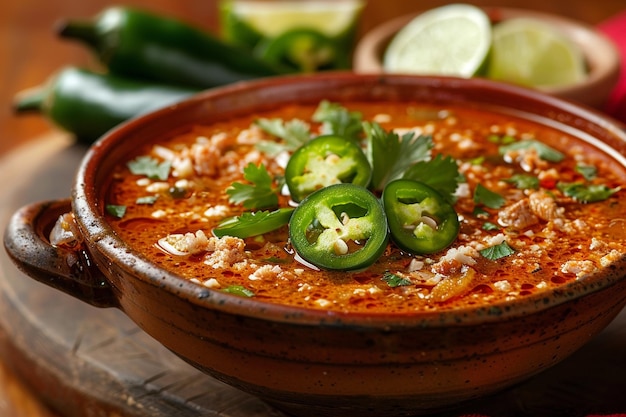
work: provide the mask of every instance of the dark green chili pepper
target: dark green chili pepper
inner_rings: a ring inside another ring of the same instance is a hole
[[[68,66],[52,76],[46,85],[18,93],[14,103],[15,113],[38,112],[44,115],[57,126],[74,134],[81,142],[91,143],[110,129],[122,122],[139,115],[182,100],[196,92],[196,90],[160,85],[108,75]]]
[[[329,136],[320,136],[308,142],[296,150],[290,158],[285,169],[285,180],[290,192],[292,200],[298,202],[314,191],[326,186],[338,183],[351,183],[362,186],[367,186],[371,178],[371,167],[364,153],[358,145],[351,141],[341,137],[328,135]]]
[[[430,254],[443,249],[452,243],[458,235],[460,226],[457,214],[452,205],[447,202],[445,198],[434,189],[427,185],[417,181],[405,179],[389,182],[383,191],[382,199],[392,239],[401,249],[414,254]]]
[[[135,9],[122,7],[112,7],[105,10],[92,21],[69,21],[60,26],[58,34],[62,37],[76,39],[91,47],[101,62],[108,67],[110,71],[117,74],[176,85],[180,85],[203,89],[243,80],[275,75],[281,73],[279,69],[253,56],[250,51],[221,41],[215,36],[178,20]]]
[[[309,73],[322,70],[339,69],[346,69],[350,67],[349,55],[345,54],[336,41],[314,29],[303,28],[290,30],[274,38],[262,40],[254,51],[256,55],[268,62],[291,68],[295,71]]]
[[[365,188],[354,184],[347,183],[328,186],[313,193],[303,200],[293,213],[289,225],[289,234],[291,243],[300,257],[311,264],[323,269],[338,270],[358,270],[373,264],[385,250],[388,240],[387,220],[381,203],[378,198]]]

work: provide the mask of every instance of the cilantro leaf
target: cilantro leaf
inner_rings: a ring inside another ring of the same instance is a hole
[[[618,188],[610,188],[603,184],[565,183],[561,182],[557,184],[557,188],[567,196],[571,197],[574,199],[583,203],[591,203],[605,200],[618,191]]]
[[[383,276],[382,279],[384,281],[389,285],[389,287],[395,288],[395,287],[411,285],[413,283],[408,279],[386,271]]]
[[[309,124],[299,119],[293,119],[286,122],[279,118],[270,119],[264,118],[255,120],[255,124],[264,131],[285,141],[280,143],[264,140],[257,143],[256,147],[269,155],[274,156],[284,150],[293,151],[311,139],[310,127]]]
[[[118,218],[123,218],[126,212],[126,206],[120,205],[115,205],[109,204],[105,206],[106,211],[111,215]]]
[[[229,196],[229,202],[236,204],[242,204],[245,208],[252,209],[274,207],[278,205],[278,199],[277,190],[274,186],[273,180],[263,164],[258,166],[253,163],[249,163],[244,169],[244,178],[253,184],[246,184],[238,182],[234,182],[226,191]]]
[[[526,174],[516,174],[503,181],[513,184],[517,189],[539,189],[540,182],[538,178],[534,176]]]
[[[403,177],[407,179],[411,179],[425,183],[441,193],[448,201],[453,203],[455,199],[454,194],[458,186],[460,176],[457,163],[455,159],[449,156],[445,156],[438,154],[432,160],[426,161],[419,161],[408,168],[405,172]]]
[[[358,141],[363,131],[362,116],[361,112],[352,111],[352,112],[338,104],[325,101],[321,101],[312,118],[314,121],[322,123],[321,134],[333,134],[351,140]]]
[[[499,226],[491,222],[485,222],[482,227],[483,230],[488,231],[492,231],[499,230],[500,228]]]
[[[144,175],[151,179],[158,179],[164,182],[168,178],[171,166],[171,161],[166,161],[160,162],[156,159],[149,156],[140,156],[126,163],[132,174],[139,175]]]
[[[476,204],[481,204],[487,207],[494,209],[498,209],[504,205],[505,201],[504,197],[495,192],[488,189],[481,184],[478,184],[475,189],[473,199]]]
[[[417,162],[430,159],[430,151],[433,146],[432,137],[420,135],[416,138],[414,132],[409,132],[405,134],[400,138],[397,134],[391,131],[387,132],[376,122],[365,122],[363,123],[368,139],[368,157],[372,166],[372,186],[374,190],[382,190],[386,184],[393,180],[401,177],[410,166]]]
[[[480,254],[487,259],[492,260],[496,260],[512,255],[516,251],[510,247],[506,241],[501,242],[503,243],[489,247],[479,250]]]
[[[509,152],[514,151],[533,149],[535,150],[541,159],[552,162],[559,162],[563,160],[565,156],[560,152],[537,140],[527,139],[528,140],[523,140],[499,147],[499,152],[501,156]]]
[[[595,178],[597,174],[597,168],[594,166],[579,164],[576,167],[576,171],[581,174],[582,174],[585,179],[587,180],[591,180]]]

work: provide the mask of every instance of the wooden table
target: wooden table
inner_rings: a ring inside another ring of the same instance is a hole
[[[67,17],[89,17],[113,2],[102,0],[52,0],[48,1],[30,0],[10,0],[0,2],[0,111],[0,156],[12,155],[48,135],[59,135],[58,131],[43,119],[35,115],[16,117],[11,113],[11,103],[16,91],[40,84],[55,70],[65,65],[93,66],[94,62],[89,53],[77,44],[63,41],[55,37],[53,28],[58,20]],[[625,9],[624,0],[604,0],[600,1],[578,0],[502,0],[498,1],[472,1],[473,4],[489,6],[498,5],[533,9],[556,13],[592,24],[597,24]],[[43,405],[38,395],[26,386],[14,372],[12,367],[0,360],[0,416],[61,417]],[[212,29],[217,29],[216,0],[191,1],[169,0],[135,0],[127,3],[166,13],[185,19],[192,23]],[[364,32],[389,19],[412,11],[443,5],[445,1],[369,0],[361,21],[360,31]],[[23,158],[30,158],[26,152]]]

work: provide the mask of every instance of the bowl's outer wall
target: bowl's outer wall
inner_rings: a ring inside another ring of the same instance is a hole
[[[200,94],[189,101],[124,124],[92,147],[79,169],[73,193],[73,209],[94,261],[106,276],[122,310],[144,330],[193,365],[229,383],[303,415],[339,415],[336,406],[350,404],[348,415],[419,413],[490,393],[530,376],[562,360],[605,327],[626,303],[626,286],[621,271],[604,281],[573,287],[562,293],[509,308],[450,314],[432,315],[422,321],[401,317],[374,319],[295,310],[204,289],[155,267],[118,240],[103,220],[101,200],[113,166],[139,144],[160,138],[195,123],[205,123],[264,108],[295,102],[329,100],[398,100],[488,106],[504,106],[568,124],[607,143],[626,154],[625,135],[600,114],[530,91],[487,81],[401,76],[358,76],[342,73],[311,77],[291,77],[244,83]]]
[[[476,326],[414,327],[389,329],[357,327],[329,319],[327,325],[315,326],[275,322],[203,308],[182,300],[178,295],[136,278],[114,263],[108,273],[119,277],[117,289],[124,294],[121,309],[142,328],[188,362],[225,382],[291,410],[304,406],[296,415],[338,415],[335,407],[351,403],[353,415],[369,415],[370,408],[377,411],[372,415],[392,415],[409,412],[416,413],[430,411],[489,394],[527,378],[561,361],[601,331],[620,311],[626,302],[626,281],[565,303],[515,319],[503,320]]]

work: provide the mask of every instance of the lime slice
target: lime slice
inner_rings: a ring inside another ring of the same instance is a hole
[[[272,38],[294,29],[314,29],[327,36],[332,37],[340,35],[354,26],[364,5],[363,0],[340,0],[330,1],[318,0],[258,1],[232,0],[229,5],[231,14],[237,19],[265,37]]]
[[[552,87],[579,82],[586,77],[585,59],[580,48],[559,31],[546,23],[528,18],[514,18],[496,24],[493,29],[493,43],[488,72],[489,77],[495,79],[533,87]]]
[[[394,36],[384,54],[383,67],[386,72],[458,76],[469,77],[477,74],[482,68],[490,51],[491,41],[491,22],[483,10],[475,6],[463,4],[452,4],[427,11],[414,18]]]

